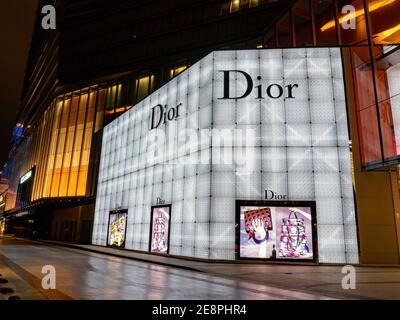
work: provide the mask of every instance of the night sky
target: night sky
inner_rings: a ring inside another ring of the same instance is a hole
[[[1,41],[0,60],[0,153],[0,171],[7,160],[11,139],[11,134],[16,118],[17,108],[19,103],[25,68],[28,55],[36,9],[37,4],[37,0],[0,0],[0,37]]]

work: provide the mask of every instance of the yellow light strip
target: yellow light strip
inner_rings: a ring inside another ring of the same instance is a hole
[[[393,3],[397,1],[398,0],[378,0],[374,2],[372,2],[369,6],[369,12],[372,12],[377,10],[383,7]],[[344,16],[339,19],[339,23],[341,24],[348,21],[360,16],[364,14],[364,9],[360,9],[356,11],[348,14]],[[319,29],[323,32],[334,27],[335,25],[335,21],[331,20]]]
[[[390,37],[390,36],[399,31],[400,31],[400,24],[396,25],[398,26],[393,27],[382,32],[376,35],[376,38],[381,39],[382,42],[383,40],[384,39]]]

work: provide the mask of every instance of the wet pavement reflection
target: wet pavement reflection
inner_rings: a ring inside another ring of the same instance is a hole
[[[249,281],[231,279],[195,271],[186,270],[100,254],[53,246],[33,242],[10,239],[1,239],[0,244],[0,254],[20,267],[33,276],[39,279],[43,277],[41,273],[43,265],[53,265],[56,270],[56,289],[74,299],[110,299],[114,300],[135,299],[158,299],[162,300],[189,299],[221,299],[255,300],[260,299],[268,300],[275,299],[316,299],[325,298],[306,293],[281,289]]]

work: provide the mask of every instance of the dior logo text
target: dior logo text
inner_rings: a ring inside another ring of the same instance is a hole
[[[282,195],[278,194],[275,192],[271,190],[265,190],[265,199],[270,200],[287,200],[287,196],[286,195]]]
[[[153,107],[151,111],[151,130],[158,128],[161,124],[165,124],[169,121],[176,119],[180,116],[179,112],[180,110],[178,109],[182,106],[182,102],[175,107],[170,107],[167,105],[163,105],[159,104]]]
[[[263,77],[258,76],[254,82],[252,78],[248,73],[240,70],[222,70],[218,72],[223,72],[224,76],[224,80],[223,97],[218,99],[242,99],[248,97],[254,90],[254,97],[257,99],[264,99],[266,95],[269,98],[274,99],[278,99],[283,97],[289,99],[294,99],[294,89],[298,88],[299,84],[289,84],[283,86],[277,83],[267,84],[261,83]],[[236,77],[242,81],[245,80],[245,85],[243,90],[240,85],[236,96],[232,96],[230,92],[230,81],[235,77]]]

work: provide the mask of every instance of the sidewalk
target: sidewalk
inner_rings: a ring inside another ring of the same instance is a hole
[[[13,293],[7,296],[19,296],[23,300],[46,300],[46,297],[42,294],[25,280],[22,278],[11,268],[8,265],[4,260],[4,256],[3,258],[0,254],[0,269],[1,279],[5,279],[9,282],[5,284],[1,284],[1,287],[14,289]],[[0,301],[4,298],[0,293]]]
[[[255,263],[239,263],[205,262],[150,254],[93,245],[85,245],[52,241],[40,241],[45,244],[67,247],[73,249],[83,250],[99,254],[105,254],[145,262],[210,274],[232,279],[244,283],[248,286],[266,285],[286,290],[294,290],[302,292],[327,296],[339,299],[400,299],[400,267],[368,267],[362,266],[356,267],[356,281],[357,285],[355,290],[344,290],[341,285],[344,274],[342,274],[342,266],[316,265],[299,265]]]

